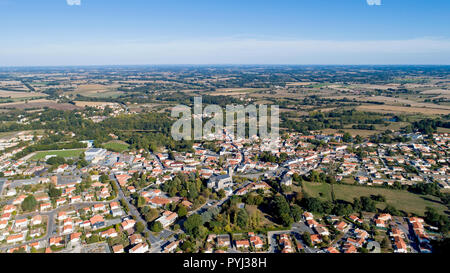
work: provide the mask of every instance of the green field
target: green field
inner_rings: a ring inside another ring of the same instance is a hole
[[[48,155],[53,155],[60,156],[65,158],[78,157],[86,150],[84,149],[76,149],[72,150],[66,150],[48,151],[44,151],[38,152],[30,159],[33,160],[39,160],[43,159]]]
[[[130,145],[124,142],[118,141],[112,141],[107,143],[106,143],[102,145],[105,149],[116,152],[123,152],[127,150],[128,150],[129,146]]]
[[[82,94],[87,97],[100,98],[117,98],[124,94],[123,92],[119,91],[108,91],[104,92],[90,93]]]
[[[304,189],[305,193],[306,193],[311,197],[319,198],[323,200],[331,200],[331,189],[330,184],[324,183],[320,183],[302,182]]]
[[[368,196],[380,194],[386,197],[386,203],[389,204],[400,210],[413,213],[420,215],[424,215],[426,207],[432,207],[438,210],[441,214],[445,214],[447,207],[440,202],[439,198],[432,196],[424,196],[415,194],[402,190],[394,190],[377,187],[359,186],[355,186],[339,184],[335,184],[333,187],[336,200],[344,200],[352,203],[354,198],[358,198],[362,196]],[[331,200],[331,185],[324,183],[317,183],[303,182],[304,189],[306,193],[313,197],[318,197],[322,199]],[[385,203],[377,203],[377,207],[384,210]],[[321,197],[319,193],[323,193]]]

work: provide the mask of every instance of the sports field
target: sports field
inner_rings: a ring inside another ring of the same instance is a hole
[[[85,149],[76,149],[72,150],[64,150],[48,151],[44,151],[38,152],[30,159],[35,161],[43,159],[47,156],[49,155],[53,155],[60,156],[65,158],[78,157],[83,153]]]

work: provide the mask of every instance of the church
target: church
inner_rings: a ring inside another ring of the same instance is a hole
[[[224,189],[228,187],[232,187],[233,185],[233,178],[232,180],[233,173],[233,169],[230,167],[228,170],[227,174],[222,175],[218,175],[211,177],[207,183],[207,187],[219,191],[220,189]]]

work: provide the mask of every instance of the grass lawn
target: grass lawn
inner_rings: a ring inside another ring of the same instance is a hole
[[[319,198],[323,200],[330,200],[331,202],[331,189],[330,184],[326,183],[319,183],[307,182],[303,181],[302,184],[304,188],[305,193],[312,197]]]
[[[111,141],[104,144],[103,143],[103,147],[108,150],[110,150],[116,152],[122,152],[128,150],[129,144],[126,143],[121,141]]]
[[[33,160],[39,160],[43,159],[48,155],[53,155],[60,156],[66,158],[74,157],[78,157],[86,150],[84,149],[75,149],[73,150],[64,150],[48,151],[44,151],[38,152],[30,159]]]
[[[424,196],[415,194],[402,190],[394,190],[377,187],[360,186],[356,186],[341,184],[335,184],[333,185],[336,200],[344,200],[352,203],[354,198],[358,198],[362,196],[370,197],[372,195],[380,194],[386,197],[386,202],[399,210],[403,210],[403,211],[417,214],[423,216],[426,209],[426,207],[433,207],[443,215],[448,208],[440,202],[439,198],[430,195]],[[331,200],[331,188],[330,184],[324,183],[319,183],[303,182],[304,191],[312,197],[319,198],[323,200]],[[385,209],[385,203],[377,203],[377,207],[381,209]]]
[[[358,186],[335,184],[334,187],[335,198],[347,201],[352,202],[355,197],[367,196],[380,194],[386,197],[386,202],[399,210],[410,212],[420,215],[424,215],[426,207],[435,207],[440,213],[445,214],[447,207],[443,205],[437,197],[427,195],[425,196],[415,194],[402,190],[394,190],[376,187]],[[381,208],[385,207],[384,203],[378,203],[377,207]]]

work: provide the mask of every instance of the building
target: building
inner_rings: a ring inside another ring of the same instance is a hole
[[[100,215],[94,215],[94,216],[90,218],[90,222],[92,227],[95,229],[97,229],[103,227],[105,225],[105,221],[103,217]]]
[[[144,243],[140,243],[129,250],[129,253],[144,253],[148,251],[149,250],[148,245]]]
[[[100,160],[104,159],[106,155],[107,150],[106,149],[98,148],[92,148],[86,151],[85,152],[85,159],[88,161],[98,162]]]
[[[157,219],[156,221],[160,222],[165,229],[167,227],[174,223],[178,215],[177,213],[169,211],[165,211],[162,216]]]
[[[233,178],[232,180],[233,173],[233,169],[231,168],[229,168],[227,174],[221,175],[212,176],[207,183],[207,187],[215,190],[218,191],[218,190],[233,186]]]

